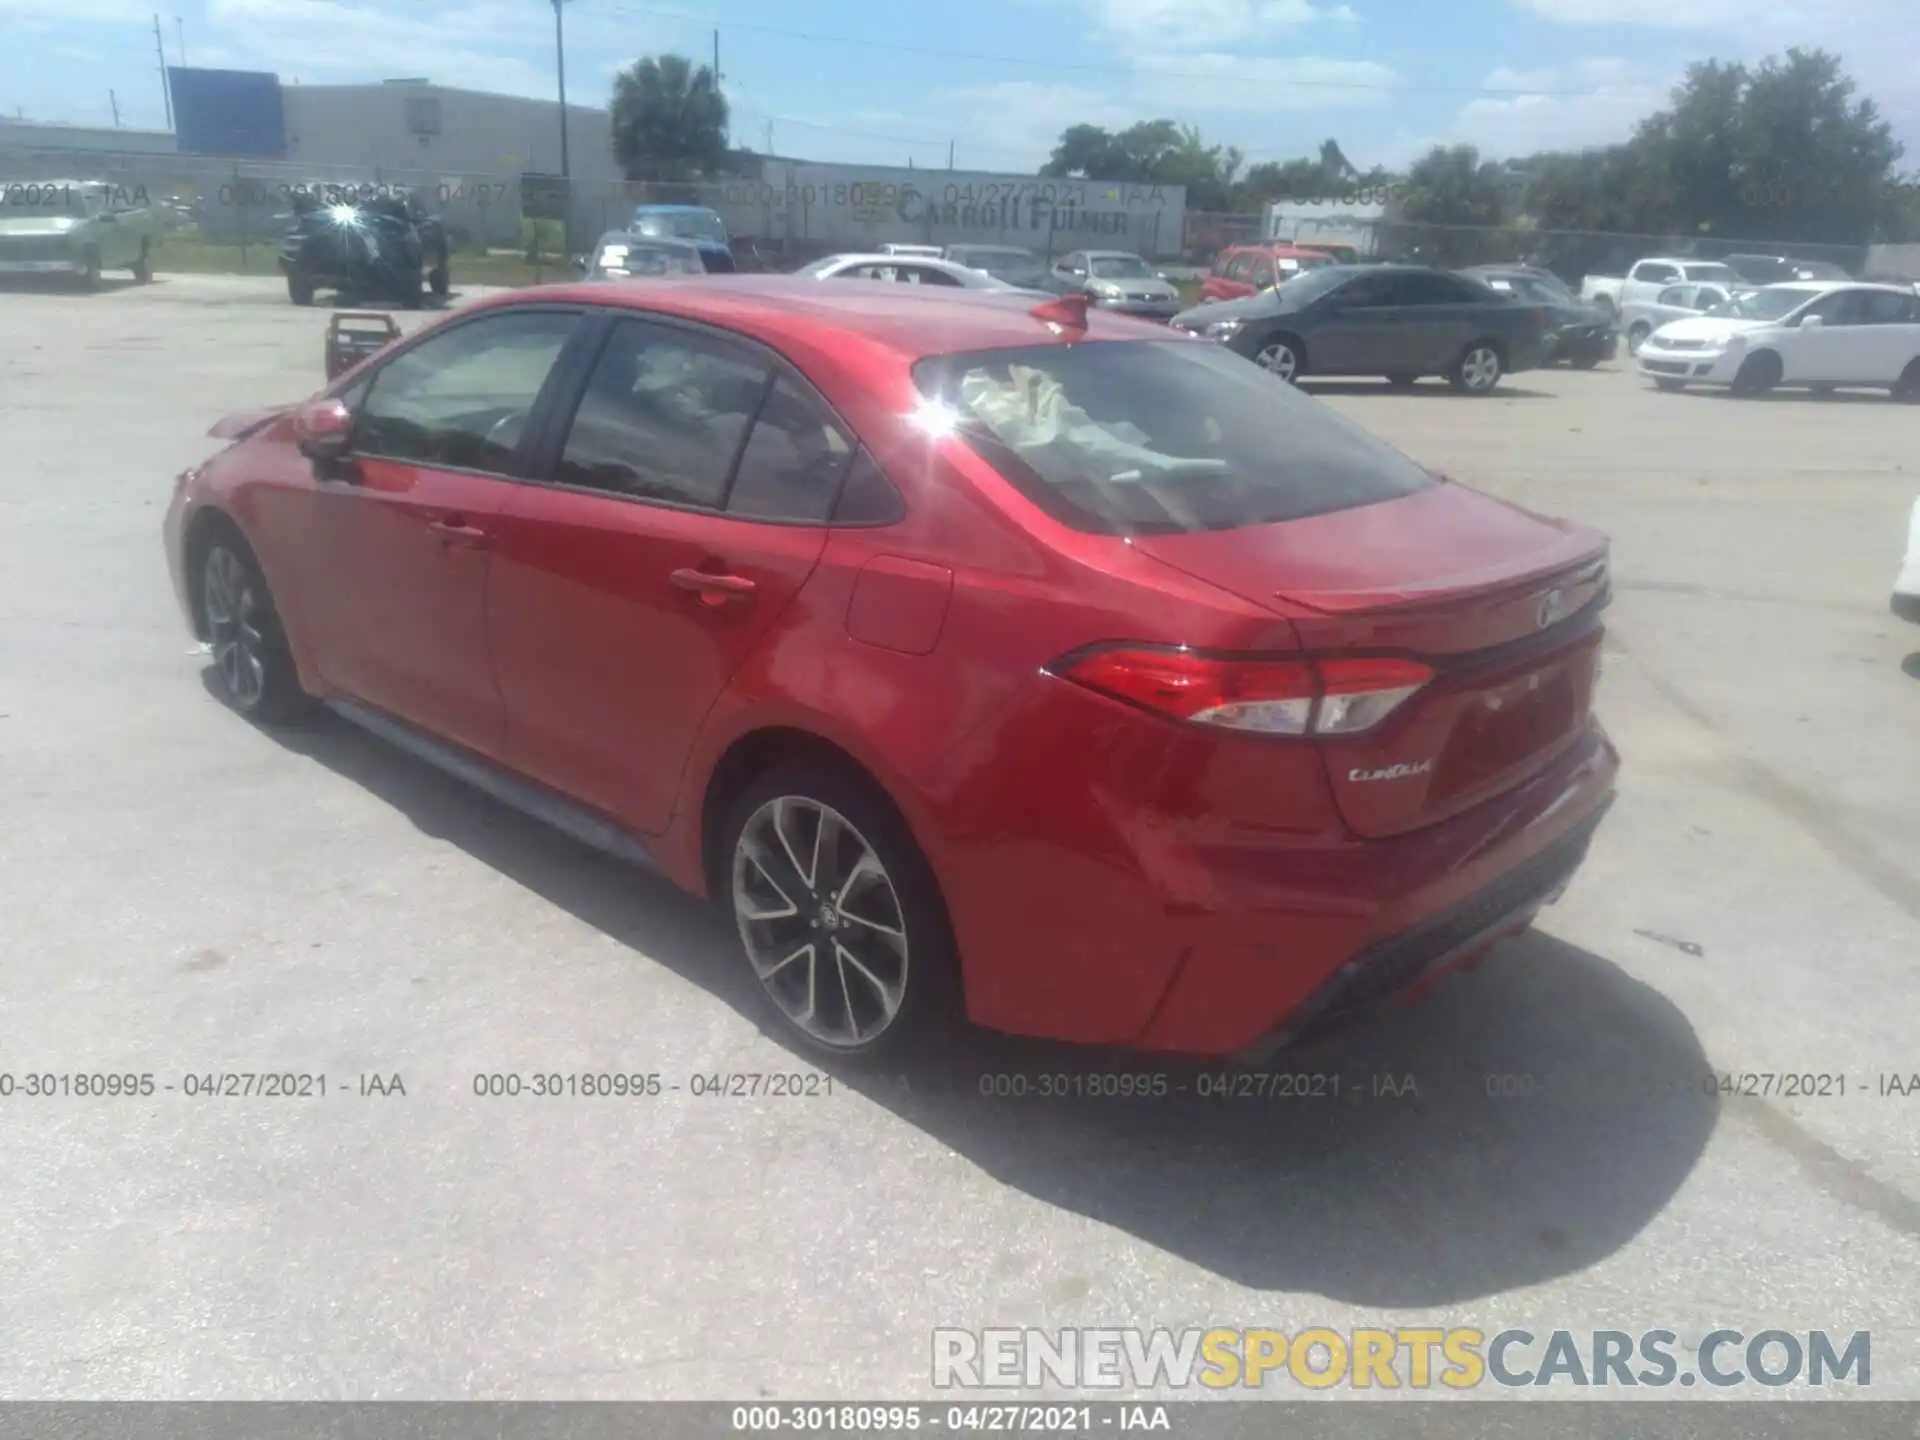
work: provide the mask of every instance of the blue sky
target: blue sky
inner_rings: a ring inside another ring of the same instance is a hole
[[[629,0],[567,0],[569,98],[603,104],[615,70],[640,55],[670,50],[708,58],[716,25],[737,142],[764,148],[769,121],[776,152],[808,159],[945,166],[950,140],[961,168],[1027,170],[1040,162],[1064,126],[1173,116],[1257,159],[1293,157],[1335,135],[1358,164],[1401,164],[1435,141],[1472,141],[1494,156],[1615,141],[1663,98],[1691,59],[1755,57],[1797,44],[1835,48],[1891,116],[1920,168],[1920,0],[1486,0],[1467,8],[1414,0],[858,0],[801,7],[778,0],[723,0],[717,5]],[[211,66],[276,70],[285,81],[340,82],[419,74],[442,84],[546,96],[553,92],[552,10],[546,0],[163,0],[162,29],[169,61]],[[110,124],[110,90],[127,125],[160,126],[163,115],[150,0],[0,0],[0,113],[44,120]]]

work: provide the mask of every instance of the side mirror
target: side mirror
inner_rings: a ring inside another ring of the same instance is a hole
[[[1815,330],[1823,328],[1824,321],[1822,316],[1815,314],[1805,316],[1798,323],[1800,329],[1807,330]]]
[[[588,272],[589,264],[587,257],[583,255],[575,255],[572,260],[572,266],[576,273],[584,275]]]
[[[337,460],[345,455],[350,438],[353,420],[352,414],[341,400],[329,397],[310,402],[297,410],[293,417],[293,431],[296,448],[309,459],[322,462]]]

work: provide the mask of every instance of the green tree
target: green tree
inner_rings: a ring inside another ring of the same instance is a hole
[[[611,114],[614,153],[628,180],[685,181],[719,175],[727,165],[729,110],[711,69],[674,54],[643,58],[615,78]]]
[[[1475,146],[1436,146],[1410,168],[1400,195],[1398,219],[1415,229],[1400,232],[1398,246],[1407,258],[1429,264],[1455,266],[1504,258],[1515,241],[1502,231],[1511,223],[1509,208],[1512,191],[1503,165],[1483,160]]]
[[[1040,173],[1048,178],[1078,178],[1144,185],[1186,186],[1188,207],[1197,210],[1223,210],[1232,206],[1234,181],[1244,159],[1239,151],[1230,147],[1208,145],[1197,130],[1168,119],[1139,122],[1116,133],[1094,125],[1076,125],[1066,129]]]

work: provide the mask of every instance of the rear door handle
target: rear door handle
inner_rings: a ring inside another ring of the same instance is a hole
[[[472,548],[485,548],[490,539],[486,532],[467,524],[464,516],[449,516],[429,522],[427,529],[441,539],[442,543],[448,545],[458,544]]]
[[[691,568],[682,568],[671,571],[670,580],[676,588],[698,595],[708,605],[718,605],[750,599],[757,589],[756,582],[747,577],[725,573],[714,573]]]

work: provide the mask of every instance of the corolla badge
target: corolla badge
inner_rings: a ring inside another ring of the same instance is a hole
[[[1394,780],[1413,777],[1431,772],[1434,761],[1430,758],[1421,761],[1402,763],[1376,768],[1357,768],[1349,770],[1348,779],[1354,782],[1369,782]]]
[[[1536,619],[1536,629],[1546,629],[1564,617],[1566,613],[1566,593],[1558,588],[1544,593],[1540,599]]]

